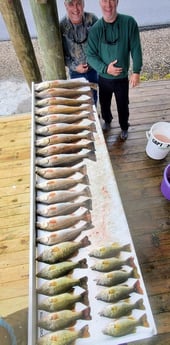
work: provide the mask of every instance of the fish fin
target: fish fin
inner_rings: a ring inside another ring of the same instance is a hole
[[[89,113],[88,118],[89,120],[94,121],[95,119],[94,115],[91,111],[91,113]]]
[[[87,309],[82,310],[82,317],[80,317],[84,320],[91,320],[92,318],[90,314],[91,310],[90,307],[85,308]]]
[[[85,247],[91,244],[91,243],[88,238],[88,236],[86,236],[80,241],[81,243],[81,247]]]
[[[142,325],[144,327],[149,327],[149,325],[146,314],[142,315],[144,316],[141,316],[139,320],[141,326]]]
[[[136,309],[145,310],[145,307],[143,303],[143,299],[142,298],[140,299],[135,303],[135,307]]]
[[[81,287],[86,290],[87,290],[87,283],[88,279],[85,275],[85,277],[80,278],[80,287]]]
[[[88,268],[87,261],[85,257],[84,259],[80,260],[79,263],[78,267],[81,268]]]
[[[89,179],[87,175],[85,175],[85,177],[84,175],[80,181],[80,183],[88,185],[90,184]]]
[[[91,150],[88,154],[88,157],[86,157],[93,161],[96,161],[96,156],[94,152],[92,151]]]
[[[87,223],[90,223],[91,221],[91,215],[90,211],[87,210],[84,215],[83,218]]]
[[[131,248],[130,244],[126,244],[128,245],[124,245],[122,249],[124,251],[131,252]]]
[[[82,303],[86,305],[87,306],[89,306],[89,300],[88,295],[88,291],[87,290],[82,293],[81,294],[81,299]]]
[[[80,165],[79,171],[81,174],[86,175],[87,175],[87,166],[86,165],[82,165],[81,167]]]
[[[86,338],[90,337],[89,329],[88,325],[86,325],[82,327],[79,331],[79,337],[82,338]]]
[[[137,267],[135,266],[132,271],[132,277],[138,279],[136,278],[140,278],[140,275],[138,273]]]
[[[132,268],[136,267],[134,263],[134,259],[135,258],[132,257],[128,258],[126,262],[128,266],[129,265],[130,267],[134,267]]]
[[[89,132],[87,135],[87,139],[94,141],[94,137],[93,132]]]
[[[83,195],[90,197],[92,197],[91,192],[89,187],[86,187],[83,191]]]
[[[139,280],[137,280],[134,285],[134,288],[137,293],[142,294],[143,294],[143,291],[140,285],[140,284]]]
[[[90,125],[90,129],[91,131],[96,133],[97,132],[95,123],[93,123]]]

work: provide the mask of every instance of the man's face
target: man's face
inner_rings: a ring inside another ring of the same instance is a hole
[[[82,22],[82,18],[84,10],[84,0],[73,0],[70,2],[65,2],[65,6],[66,8],[67,14],[70,20],[73,24],[78,24]]]
[[[100,0],[100,4],[103,16],[106,22],[112,22],[116,19],[117,13],[118,0]]]

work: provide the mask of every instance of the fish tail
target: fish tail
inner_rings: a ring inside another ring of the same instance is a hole
[[[85,277],[80,278],[80,282],[79,286],[86,290],[87,290],[87,283],[88,279],[85,275]]]
[[[81,167],[80,165],[79,171],[81,174],[86,175],[87,175],[87,166],[86,165],[82,165]]]
[[[136,267],[134,262],[134,258],[133,257],[129,257],[131,258],[128,258],[126,262],[128,266],[129,265],[130,267],[134,267],[132,268]]]
[[[89,179],[87,175],[83,176],[80,180],[80,184],[81,183],[88,185],[90,184]]]
[[[92,200],[90,199],[88,199],[83,202],[83,206],[87,208],[88,210],[92,210]]]
[[[86,325],[82,327],[79,331],[79,338],[86,338],[90,337],[89,329],[88,325]]]
[[[95,123],[91,123],[93,124],[90,124],[90,130],[93,132],[97,132],[96,128]]]
[[[86,148],[94,152],[95,150],[95,146],[93,141],[89,142],[86,146]]]
[[[85,258],[83,259],[78,262],[78,266],[76,267],[81,268],[87,268],[88,267],[87,262],[87,260]]]
[[[148,323],[146,314],[144,314],[144,315],[140,317],[139,322],[140,325],[144,327],[149,327],[149,323]]]
[[[80,317],[84,320],[91,320],[92,318],[90,314],[91,310],[90,307],[85,308],[87,309],[82,310],[82,317]]]
[[[132,278],[137,278],[135,279],[140,278],[140,275],[138,273],[137,267],[135,266],[132,271],[132,276],[131,274]]]
[[[79,242],[81,243],[81,247],[85,247],[91,244],[91,243],[88,238],[88,236],[86,236]]]
[[[144,310],[145,308],[145,307],[143,303],[143,299],[142,298],[138,300],[135,304],[136,309]]]
[[[131,248],[130,244],[126,244],[128,245],[123,246],[123,250],[129,252],[131,252]]]
[[[86,211],[84,214],[83,219],[88,223],[92,222],[91,221],[91,215],[90,211]]]
[[[86,187],[83,191],[82,194],[89,197],[92,197],[91,192],[89,188],[90,187]]]
[[[94,83],[90,82],[89,85],[92,89],[97,90],[97,83]]]
[[[134,285],[134,288],[135,292],[140,293],[138,294],[143,294],[143,291],[140,285],[140,284],[139,280],[137,280]]]
[[[96,161],[96,156],[94,152],[92,151],[90,151],[87,156],[87,158],[88,158],[93,161]]]
[[[89,306],[89,300],[88,295],[88,291],[87,290],[82,293],[81,294],[81,301],[84,305]]]
[[[93,132],[89,132],[87,135],[87,139],[94,141],[94,137]]]
[[[95,119],[94,115],[91,111],[91,113],[89,113],[88,118],[89,120],[94,121]]]

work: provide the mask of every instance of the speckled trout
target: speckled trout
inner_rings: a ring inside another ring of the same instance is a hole
[[[39,108],[40,107],[35,107],[35,114],[43,116],[45,115],[59,113],[69,114],[76,113],[82,111],[88,111],[92,112],[93,111],[92,106],[91,104],[82,104],[78,106],[71,105],[69,106],[65,105],[61,105],[57,104],[59,105],[51,105]]]
[[[67,328],[74,325],[77,320],[91,320],[90,309],[89,307],[86,308],[80,311],[66,310],[61,311],[54,313],[50,313],[45,317],[41,318],[38,322],[38,326],[44,329],[51,331],[56,331],[62,329]]]
[[[72,175],[77,172],[81,173],[83,175],[87,175],[87,166],[84,164],[82,164],[78,166],[69,167],[65,167],[61,168],[61,167],[44,168],[36,167],[35,170],[38,175],[46,179],[61,178],[66,178]]]
[[[37,182],[35,185],[36,188],[40,190],[48,192],[48,191],[67,190],[79,184],[80,183],[85,185],[89,185],[89,179],[87,175],[85,176],[79,175],[81,176],[77,177],[75,175],[73,176],[68,178],[60,179],[53,179],[41,182]]]
[[[39,243],[44,244],[49,246],[67,241],[72,241],[76,239],[81,233],[83,231],[88,230],[92,228],[92,225],[86,222],[84,222],[84,225],[77,225],[82,222],[78,222],[80,223],[75,224],[75,226],[65,229],[54,232],[49,235],[44,236],[40,237],[37,238],[37,243]]]
[[[43,125],[48,125],[56,123],[72,123],[77,122],[83,119],[88,119],[92,121],[96,120],[95,119],[94,116],[92,112],[83,111],[79,114],[80,113],[74,114],[54,114],[43,116],[35,116],[35,119],[36,123]]]
[[[75,305],[75,303],[80,302],[85,305],[89,307],[88,293],[87,291],[83,291],[81,294],[67,293],[60,294],[52,297],[48,297],[38,303],[38,309],[47,311],[48,312],[53,312],[68,309],[72,309]]]
[[[34,87],[35,91],[42,91],[51,88],[61,88],[74,89],[86,86],[88,86],[92,88],[97,89],[97,84],[88,82],[85,78],[74,78],[76,79],[57,80],[45,81],[38,83],[34,84]]]
[[[139,294],[143,294],[143,292],[140,286],[139,280],[138,282],[137,280],[133,286],[123,285],[118,285],[111,287],[102,289],[96,296],[96,299],[101,300],[107,302],[116,302],[122,299],[124,299],[128,298],[130,294],[134,292]]]
[[[44,136],[50,136],[56,134],[60,134],[64,133],[71,134],[76,134],[82,131],[87,130],[91,131],[92,132],[96,132],[96,127],[94,122],[90,121],[80,121],[78,122],[73,124],[61,123],[57,123],[45,126],[37,126],[36,129],[36,134]]]
[[[94,139],[93,132],[86,130],[82,131],[82,132],[74,134],[68,133],[70,134],[61,134],[63,133],[52,135],[47,137],[43,137],[39,139],[36,140],[35,145],[39,147],[43,147],[48,145],[52,145],[60,143],[68,143],[77,142],[78,140],[85,139],[89,140],[94,141]]]
[[[94,152],[95,151],[91,151],[84,149],[79,152],[74,154],[63,154],[53,155],[46,157],[42,157],[44,158],[37,157],[36,161],[36,165],[43,167],[47,167],[60,166],[60,167],[72,165],[79,163],[77,162],[82,162],[84,158],[94,161],[96,161],[96,156]]]
[[[56,263],[69,258],[79,250],[79,249],[87,246],[90,245],[90,241],[89,241],[87,236],[85,236],[82,240],[78,242],[72,241],[64,242],[54,246],[50,247],[49,248],[44,250],[37,258],[37,261],[40,261],[51,264]]]
[[[49,231],[55,231],[71,227],[72,226],[73,226],[80,221],[83,220],[88,223],[91,223],[91,215],[90,211],[84,208],[81,208],[71,214],[62,216],[59,216],[47,218],[41,218],[43,219],[36,222],[36,227],[39,229]]]
[[[79,96],[83,94],[91,95],[91,91],[89,86],[83,86],[85,87],[76,88],[76,89],[58,88],[53,88],[45,89],[44,91],[36,92],[35,93],[35,97],[40,98],[57,97],[73,98]]]
[[[69,345],[76,341],[76,339],[81,338],[86,338],[90,336],[87,325],[86,325],[79,330],[73,330],[69,329],[61,330],[47,334],[37,340],[37,345]]]
[[[38,288],[37,289],[37,293],[49,296],[52,296],[60,294],[68,291],[74,287],[77,286],[79,286],[85,290],[87,290],[87,282],[88,278],[86,276],[84,277],[78,278],[74,278],[70,276],[65,276],[55,279],[46,281]]]
[[[47,192],[37,192],[36,201],[47,205],[57,203],[68,202],[75,199],[80,196],[82,196],[91,197],[91,193],[89,187],[77,188],[76,186],[75,188],[65,191],[66,190]]]
[[[63,276],[68,273],[72,271],[77,268],[79,268],[83,269],[88,267],[86,259],[84,257],[84,259],[77,261],[66,261],[60,262],[56,264],[49,265],[45,265],[45,267],[40,270],[36,275],[37,277],[45,279],[52,279],[57,278]]]
[[[126,335],[131,333],[135,333],[136,329],[137,326],[148,327],[149,327],[149,325],[147,319],[146,314],[137,319],[131,316],[122,318],[108,324],[103,331],[103,333],[114,337],[118,337]]]
[[[89,254],[89,256],[92,256],[98,258],[108,258],[116,256],[122,251],[125,251],[130,252],[131,250],[130,244],[122,245],[116,242],[114,242],[109,245],[97,247],[91,250]]]
[[[140,299],[133,303],[122,301],[124,302],[118,302],[114,304],[110,304],[103,308],[99,313],[102,317],[103,316],[110,318],[119,318],[123,316],[125,316],[131,313],[132,310],[135,309],[144,310],[145,308],[143,303],[143,299]]]
[[[90,199],[86,199],[82,197],[80,197],[74,202],[70,202],[60,203],[49,205],[45,205],[37,203],[37,209],[36,207],[37,213],[37,214],[46,217],[50,217],[54,216],[65,215],[75,212],[75,211],[79,209],[77,208],[84,207],[89,210],[92,210],[92,200]]]
[[[74,153],[76,153],[82,150],[83,149],[87,149],[91,151],[93,151],[95,150],[94,143],[93,141],[89,141],[85,139],[83,141],[83,139],[75,143],[60,143],[53,145],[49,145],[45,147],[41,148],[39,148],[36,150],[36,154],[44,157],[57,154]]]

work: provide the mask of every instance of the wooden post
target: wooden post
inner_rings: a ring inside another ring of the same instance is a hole
[[[10,37],[14,47],[15,51],[20,63],[26,80],[30,88],[31,88],[32,81],[37,82],[43,81],[42,80],[40,72],[32,43],[26,23],[24,14],[20,0],[0,0],[0,11],[6,24]]]
[[[30,0],[30,2],[35,22],[37,30],[38,40],[41,51],[43,61],[45,70],[46,80],[62,79],[66,79],[66,72],[65,68],[63,51],[60,31],[59,26],[58,12],[56,4],[56,0],[48,0],[43,3],[40,1],[34,0]]]

